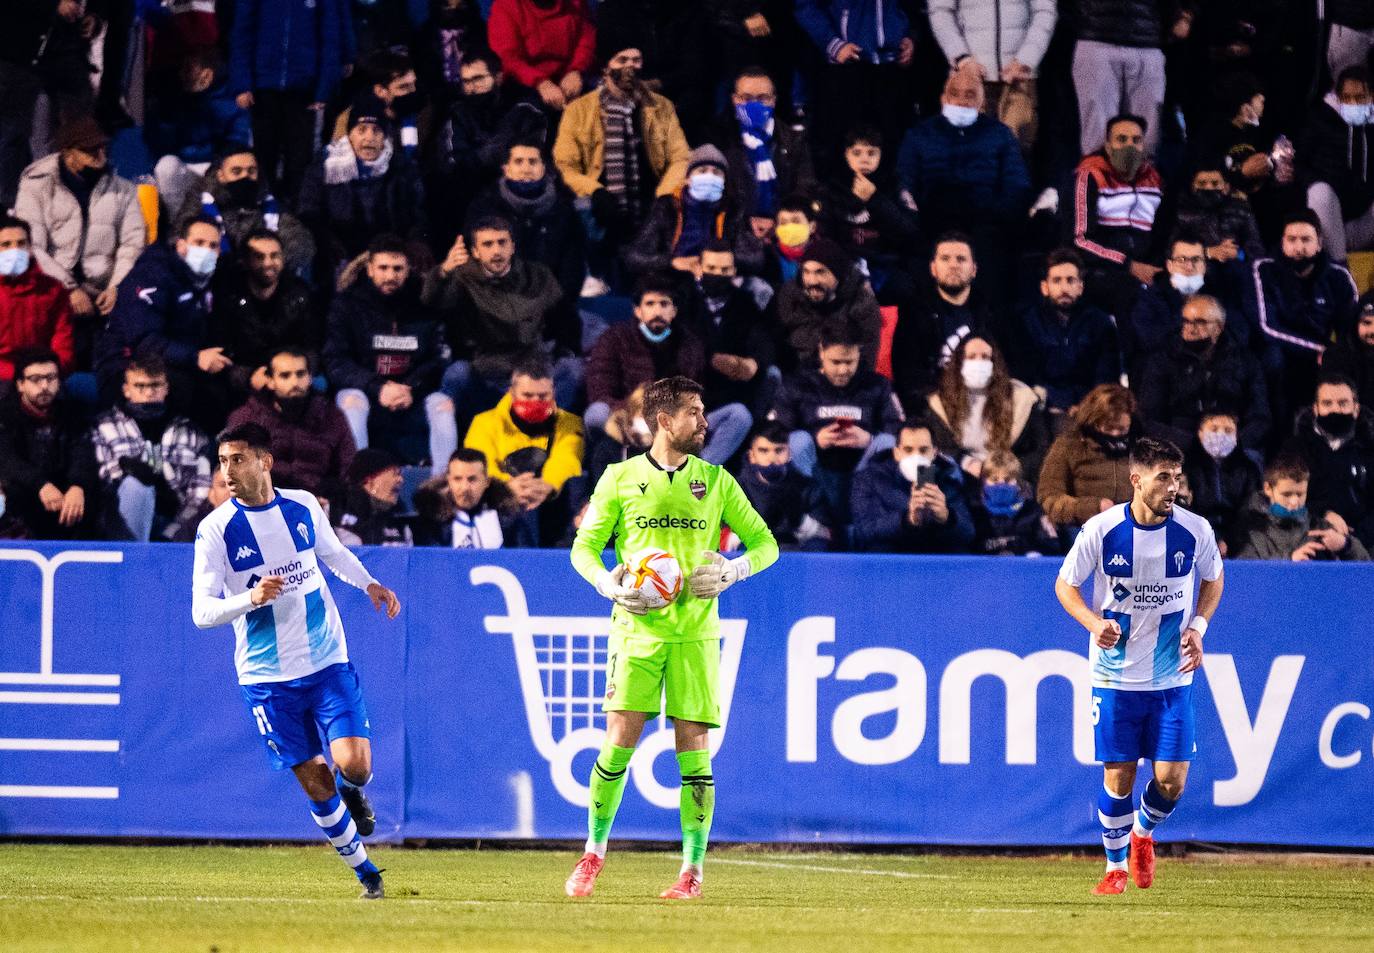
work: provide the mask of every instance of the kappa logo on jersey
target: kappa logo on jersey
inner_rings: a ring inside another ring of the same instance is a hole
[[[705,482],[701,480],[695,479],[689,482],[689,488],[693,496],[699,501],[703,499],[706,493],[707,488]]]
[[[1118,582],[1112,591],[1113,595],[1117,601],[1124,601],[1130,596],[1131,592],[1127,587]]]
[[[1107,564],[1110,567],[1125,567],[1129,566],[1129,562],[1121,553],[1116,553]]]
[[[253,548],[243,544],[237,551],[235,555],[235,560],[241,561],[256,555],[256,552]]]

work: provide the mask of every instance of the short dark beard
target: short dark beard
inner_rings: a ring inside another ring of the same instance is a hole
[[[969,287],[968,283],[956,285],[947,284],[942,282],[937,282],[937,287],[946,295],[952,297],[957,296],[965,292]]]
[[[670,444],[674,452],[687,455],[699,455],[703,449],[705,444],[705,436],[698,438],[694,432],[690,437],[680,440],[674,438]]]

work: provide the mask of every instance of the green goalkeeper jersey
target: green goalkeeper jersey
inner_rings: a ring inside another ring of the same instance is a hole
[[[674,603],[639,617],[615,605],[612,615],[612,631],[673,642],[688,642],[719,637],[717,599],[696,599],[687,585],[687,576],[704,561],[703,552],[719,550],[721,523],[727,524],[745,545],[752,575],[776,562],[779,550],[774,537],[733,476],[723,468],[689,455],[681,468],[668,473],[646,453],[608,467],[597,484],[572,547],[571,557],[574,568],[592,585],[603,570],[602,551],[614,533],[618,563],[642,549],[657,548],[675,555],[683,574],[683,589]]]

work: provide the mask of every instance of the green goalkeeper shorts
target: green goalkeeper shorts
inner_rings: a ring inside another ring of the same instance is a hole
[[[720,706],[718,692],[720,653],[720,639],[714,638],[689,642],[671,642],[613,632],[609,638],[606,685],[602,711],[634,711],[656,716],[661,708],[670,718],[703,723],[713,728],[720,726]]]

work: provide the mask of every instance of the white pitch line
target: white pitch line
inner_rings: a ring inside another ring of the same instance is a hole
[[[79,799],[116,799],[120,796],[118,787],[82,786],[1,785],[0,785],[0,797],[30,798]]]
[[[877,876],[887,876],[908,879],[954,879],[954,875],[890,870],[856,868],[750,860],[716,857],[711,860],[713,865],[727,865],[748,866],[790,870],[802,870],[816,872]]]
[[[0,691],[0,703],[27,704],[106,705],[120,705],[120,695],[116,693],[76,693],[25,691]]]
[[[119,740],[23,738],[0,738],[0,750],[19,751],[54,751],[77,752],[117,753],[119,749]]]

